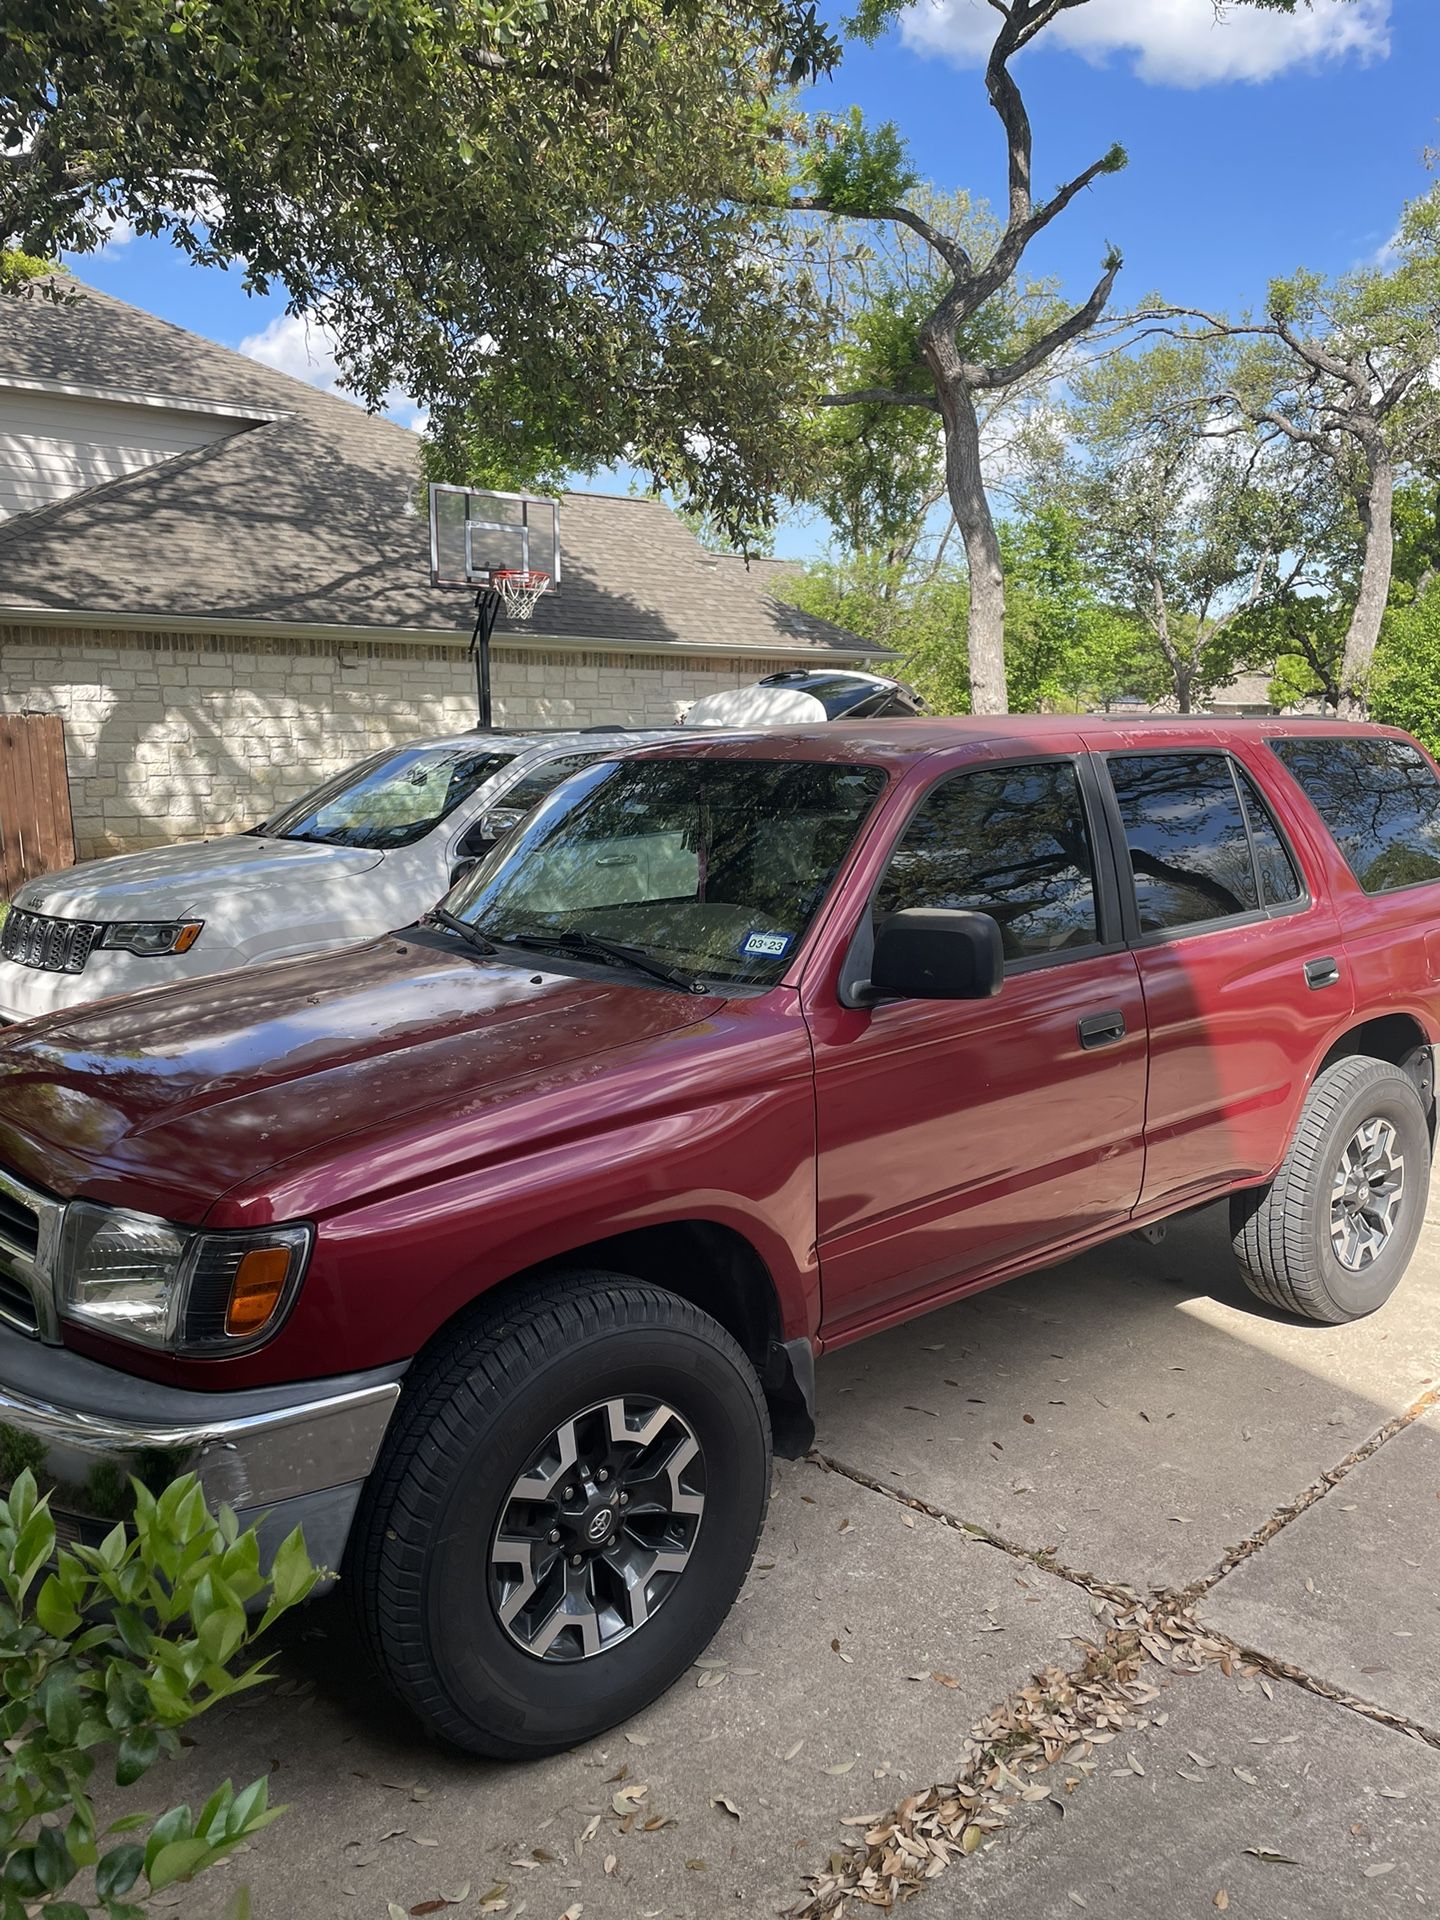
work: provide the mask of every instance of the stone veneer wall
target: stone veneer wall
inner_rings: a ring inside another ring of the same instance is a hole
[[[424,734],[467,729],[475,720],[474,671],[463,645],[336,641],[310,638],[158,633],[0,625],[0,711],[58,711],[64,718],[78,858],[245,827],[368,752]],[[672,724],[700,693],[743,684],[794,662],[761,654],[714,657],[498,646],[492,652],[496,724],[545,727],[613,721],[629,725]]]

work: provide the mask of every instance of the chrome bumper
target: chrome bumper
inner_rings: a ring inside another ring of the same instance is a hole
[[[275,1522],[303,1520],[313,1557],[336,1563],[359,1492],[380,1451],[400,1390],[403,1365],[314,1382],[235,1393],[201,1393],[160,1386],[0,1327],[0,1485],[7,1488],[26,1466],[50,1498],[61,1532],[74,1535],[107,1528],[129,1512],[132,1475],[155,1492],[180,1474],[195,1471],[212,1506],[224,1501],[248,1520],[270,1511]]]

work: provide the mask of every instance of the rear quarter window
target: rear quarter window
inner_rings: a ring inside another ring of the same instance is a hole
[[[1386,738],[1339,735],[1276,737],[1268,744],[1301,787],[1332,836],[1360,886],[1371,895],[1440,880],[1440,784],[1427,758],[1408,742]]]

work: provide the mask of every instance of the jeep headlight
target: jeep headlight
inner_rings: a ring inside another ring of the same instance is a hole
[[[150,957],[187,952],[193,946],[203,927],[203,920],[157,922],[117,922],[107,925],[99,943],[102,948],[125,951],[140,957]]]
[[[66,1206],[59,1251],[59,1309],[64,1318],[80,1326],[154,1348],[183,1353],[237,1352],[257,1343],[278,1329],[299,1285],[309,1253],[312,1231],[305,1224],[244,1231],[206,1231],[176,1225],[157,1217],[80,1200]]]

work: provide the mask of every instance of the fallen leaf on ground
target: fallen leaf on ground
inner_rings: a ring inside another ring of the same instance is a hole
[[[738,1821],[742,1818],[741,1811],[727,1795],[718,1794],[711,1797],[710,1802],[711,1807],[719,1807],[731,1815]]]
[[[1247,1847],[1244,1852],[1260,1861],[1269,1864],[1299,1865],[1298,1861],[1271,1849],[1260,1847]]]

